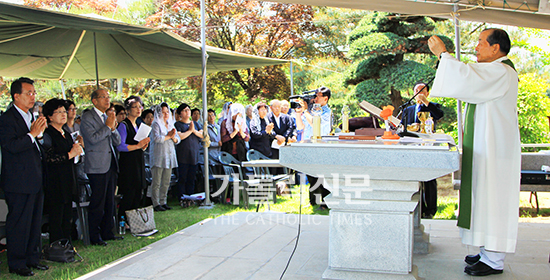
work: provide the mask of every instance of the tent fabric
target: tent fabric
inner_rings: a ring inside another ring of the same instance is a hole
[[[550,29],[550,15],[545,13],[542,9],[539,13],[539,0],[494,0],[490,1],[472,0],[443,1],[439,0],[268,0],[272,2],[289,3],[316,6],[324,6],[389,12],[401,14],[422,15],[427,15],[442,18],[452,18],[453,4],[457,2],[459,13],[457,17],[461,20],[491,23],[497,24],[528,27],[542,29]],[[544,8],[546,3],[540,3]],[[477,3],[483,5],[477,7]]]
[[[96,79],[94,43],[94,32],[96,38],[99,78],[145,78],[170,79],[201,75],[202,56],[200,44],[184,39],[176,34],[166,30],[136,26],[109,20],[104,20],[5,3],[0,3],[0,76],[15,77],[25,76],[43,79]],[[282,64],[289,61],[249,55],[207,46],[208,60],[208,73]]]

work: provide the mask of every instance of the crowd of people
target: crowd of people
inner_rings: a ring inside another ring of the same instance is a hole
[[[36,92],[33,79],[19,78],[11,83],[12,106],[0,117],[0,144],[2,152],[2,168],[0,183],[8,208],[6,225],[9,272],[24,276],[34,276],[33,270],[47,270],[48,266],[40,263],[40,240],[43,213],[48,213],[50,242],[64,239],[71,240],[72,222],[72,201],[79,201],[77,169],[82,168],[91,189],[89,201],[89,237],[92,245],[107,246],[107,241],[124,239],[114,234],[114,216],[123,216],[126,210],[144,206],[143,196],[149,197],[156,212],[171,210],[166,202],[173,170],[177,168],[178,182],[173,192],[178,198],[196,192],[195,180],[201,146],[210,142],[211,165],[219,165],[218,155],[223,151],[244,162],[248,150],[253,149],[271,158],[278,158],[280,146],[312,137],[314,115],[319,116],[321,136],[331,132],[330,89],[323,87],[316,89],[310,105],[300,99],[292,110],[288,101],[275,100],[248,105],[228,102],[224,104],[220,119],[216,123],[216,112],[210,108],[206,122],[201,121],[201,111],[183,103],[174,110],[165,102],[144,111],[142,100],[136,96],[129,96],[122,105],[113,105],[107,89],[97,89],[91,93],[92,107],[83,111],[80,120],[76,114],[76,107],[73,101],[54,98],[44,103],[35,102]],[[480,34],[476,51],[478,63],[464,64],[448,54],[444,41],[433,35],[428,41],[430,50],[440,61],[433,89],[434,96],[457,98],[468,103],[465,119],[459,225],[464,244],[481,247],[478,254],[466,256],[464,272],[475,277],[503,273],[505,253],[514,253],[517,239],[517,216],[520,177],[520,139],[517,127],[517,105],[518,77],[512,62],[506,57],[511,48],[508,34],[502,29],[486,29]],[[427,100],[430,88],[421,82],[413,88],[418,94],[417,104],[404,110],[410,122],[415,122],[419,112],[429,111],[436,121],[444,115],[438,105]],[[310,204],[325,208],[324,198],[329,192],[323,186],[323,179],[307,175],[310,186]],[[423,181],[426,197],[422,204],[425,209],[424,216],[433,216],[437,206],[437,184]],[[135,137],[142,124],[151,126],[150,136],[138,141]],[[121,199],[116,213],[115,196],[117,185]],[[151,168],[152,182],[148,188],[146,167]],[[206,134],[210,141],[202,142]],[[208,133],[202,133],[205,125]]]
[[[216,170],[221,171],[219,156],[222,150],[245,162],[247,151],[252,148],[271,158],[278,158],[278,147],[304,138],[304,132],[311,128],[307,104],[302,101],[299,108],[291,109],[288,101],[273,100],[268,104],[264,102],[246,106],[229,102],[225,103],[218,122],[216,112],[209,108],[206,123],[201,118],[201,111],[184,103],[174,108],[163,102],[146,110],[139,96],[130,96],[121,104],[112,104],[108,89],[97,89],[91,93],[92,107],[85,109],[79,118],[74,101],[54,98],[43,103],[35,101],[36,93],[33,79],[19,78],[11,84],[12,104],[0,118],[0,143],[3,159],[1,183],[8,207],[7,228],[8,264],[11,272],[24,276],[34,276],[33,270],[45,270],[49,267],[39,262],[42,218],[45,213],[49,218],[49,243],[64,239],[71,241],[74,227],[72,203],[81,201],[80,184],[87,183],[90,189],[88,211],[89,237],[92,245],[107,246],[107,241],[124,239],[115,234],[115,220],[124,218],[125,211],[149,205],[156,211],[172,210],[167,201],[173,170],[177,170],[177,183],[171,191],[175,197],[180,198],[196,193],[202,186],[196,187],[198,165],[203,162],[200,156],[204,144],[203,137],[208,134],[209,162]],[[141,125],[151,126],[149,137],[137,141],[135,137]],[[330,90],[321,87],[317,99],[324,100],[324,107],[330,98]],[[147,183],[147,168],[151,171],[151,184]],[[324,123],[324,127],[330,127],[330,123]],[[202,133],[206,125],[207,134]],[[231,201],[219,200],[224,204]]]

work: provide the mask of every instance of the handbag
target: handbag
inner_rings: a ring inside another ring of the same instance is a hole
[[[79,262],[83,261],[83,257],[78,254],[76,250],[68,239],[61,239],[54,242],[49,245],[45,245],[43,248],[43,257],[47,260],[64,263],[70,263],[75,262],[75,254],[80,258]]]
[[[132,234],[139,234],[152,231],[156,229],[156,225],[155,224],[153,206],[148,206],[148,207],[129,210],[125,211],[128,223]]]

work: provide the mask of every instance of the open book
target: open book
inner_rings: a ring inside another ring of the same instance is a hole
[[[380,119],[384,119],[380,117],[380,112],[381,114],[382,109],[379,108],[366,101],[362,101],[359,105],[362,109],[379,118]],[[396,127],[400,124],[401,121],[395,117],[393,116],[391,116],[387,119]]]

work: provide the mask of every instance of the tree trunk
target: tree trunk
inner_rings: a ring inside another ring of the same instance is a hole
[[[142,96],[143,94],[144,96],[145,91],[151,87],[153,85],[154,81],[153,79],[147,79],[143,87],[138,91],[138,95]]]
[[[396,116],[399,112],[398,108],[403,104],[403,99],[399,90],[396,90],[392,85],[390,92],[390,98],[394,107],[393,115]]]
[[[243,80],[241,76],[237,70],[232,70],[231,73],[235,79],[238,84],[243,88],[243,90],[247,91],[249,87],[247,83]]]

